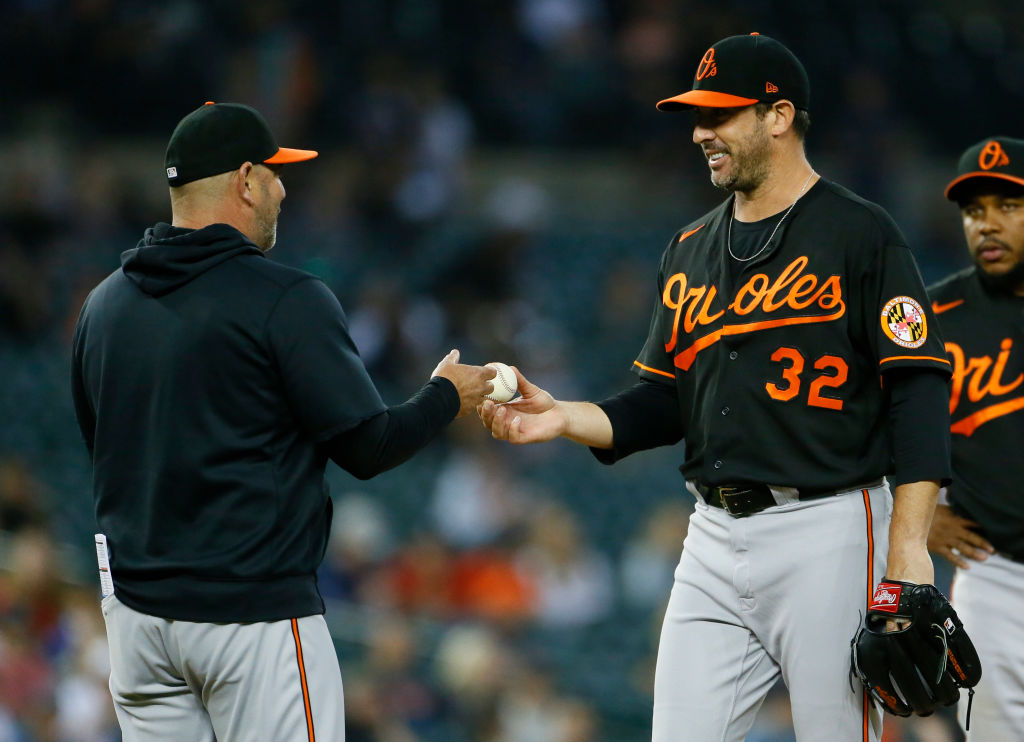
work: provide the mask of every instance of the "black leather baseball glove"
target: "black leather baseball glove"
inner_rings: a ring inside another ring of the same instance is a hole
[[[903,582],[883,579],[877,587],[863,624],[851,642],[852,672],[881,706],[896,716],[931,715],[938,704],[947,706],[955,704],[960,696],[959,688],[968,688],[973,699],[973,688],[981,679],[981,665],[975,648],[953,608],[943,594],[934,585]],[[895,619],[901,628],[887,633],[886,622]]]

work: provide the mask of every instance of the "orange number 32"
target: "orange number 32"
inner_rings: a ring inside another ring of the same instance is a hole
[[[823,372],[810,382],[807,404],[816,407],[835,410],[843,410],[843,400],[822,395],[822,390],[838,388],[846,382],[848,377],[848,365],[842,357],[831,355],[823,355],[814,362],[813,369]],[[765,388],[771,398],[781,401],[790,401],[799,395],[801,384],[801,378],[805,365],[805,360],[802,354],[796,349],[784,346],[777,349],[771,356],[771,361],[783,364],[781,385],[773,382],[766,383]]]

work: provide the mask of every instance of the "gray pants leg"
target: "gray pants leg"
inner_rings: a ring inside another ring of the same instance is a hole
[[[952,603],[976,647],[982,663],[983,675],[974,695],[969,732],[965,733],[967,742],[1021,742],[1024,738],[1024,647],[1021,617],[1024,613],[1024,565],[995,554],[980,562],[970,561],[970,570],[957,569],[951,591]],[[962,727],[965,723],[969,695],[962,690],[957,719]]]
[[[139,613],[109,595],[103,602],[111,662],[110,689],[125,742],[153,742],[174,740],[236,742],[344,742],[344,707],[341,675],[335,650],[323,617],[318,615],[282,621],[240,624],[218,624],[168,620]]]
[[[876,584],[883,576],[892,498],[885,486],[832,497],[777,506],[747,518],[737,518],[699,502],[693,514],[664,619],[655,674],[653,742],[742,742],[768,692],[780,675],[789,687],[794,728],[799,742],[877,742],[881,734],[881,713],[868,706],[861,688],[849,682],[849,645]]]

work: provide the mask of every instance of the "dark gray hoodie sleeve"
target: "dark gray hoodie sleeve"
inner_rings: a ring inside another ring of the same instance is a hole
[[[368,373],[349,334],[346,316],[336,297],[322,281],[311,278],[294,284],[285,290],[268,318],[266,334],[271,353],[280,371],[286,399],[299,425],[313,440],[321,442],[352,428],[368,418],[384,411],[386,407]]]
[[[404,404],[393,406],[386,411],[333,438],[324,445],[328,454],[336,464],[360,479],[368,479],[403,463],[434,439],[441,429],[454,419],[460,408],[459,394],[450,380],[435,376],[418,392]]]

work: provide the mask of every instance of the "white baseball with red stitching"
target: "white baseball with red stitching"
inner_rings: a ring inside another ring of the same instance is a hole
[[[498,362],[491,362],[484,365],[496,369],[497,375],[491,381],[493,385],[493,391],[485,397],[497,402],[505,402],[510,400],[516,394],[517,388],[517,379],[515,373],[508,365]]]

